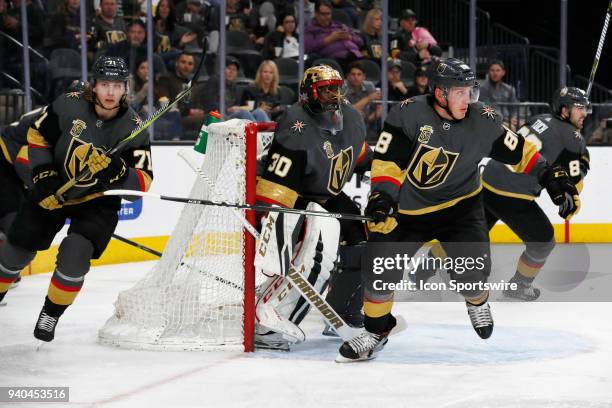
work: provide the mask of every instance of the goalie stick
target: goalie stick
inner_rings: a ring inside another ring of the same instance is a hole
[[[108,156],[119,152],[123,147],[151,125],[153,123],[189,94],[193,86],[194,79],[197,79],[202,69],[206,54],[204,53],[194,74],[194,75],[188,83],[186,88],[181,92],[171,101],[164,105],[158,110],[152,114],[127,136],[117,142],[115,146],[104,151],[104,154]],[[91,172],[87,166],[78,176],[76,176],[67,182],[56,191],[55,196],[60,203],[65,203],[64,194],[72,188],[78,183],[91,175]]]
[[[129,196],[150,197],[162,200],[191,204],[217,206],[266,212],[276,212],[318,216],[340,219],[344,219],[366,221],[373,221],[370,217],[353,214],[343,213],[333,213],[320,211],[293,209],[294,208],[277,207],[262,205],[236,204],[237,203],[216,202],[202,199],[192,198],[176,197],[161,195],[156,193],[133,190],[117,189],[104,191],[102,195],[113,196]]]

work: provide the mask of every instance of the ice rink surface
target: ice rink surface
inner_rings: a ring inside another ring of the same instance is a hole
[[[113,303],[119,291],[130,287],[152,267],[152,262],[93,268],[77,301],[60,320],[54,341],[37,350],[32,331],[46,292],[50,275],[25,276],[20,286],[7,294],[7,305],[0,308],[0,386],[70,386],[70,406],[89,407],[367,407],[505,408],[514,407],[596,408],[612,406],[612,303],[597,302],[513,303],[494,302],[492,306],[495,328],[492,338],[486,342],[478,338],[470,325],[464,304],[457,302],[397,303],[394,312],[402,314],[409,324],[408,329],[392,338],[377,360],[363,363],[341,364],[333,363],[340,341],[319,335],[324,323],[312,312],[305,324],[307,342],[297,346],[289,353],[260,351],[252,354],[229,352],[158,352],[125,350],[97,344],[97,331],[113,312]],[[0,404],[4,406],[64,406],[60,404]]]

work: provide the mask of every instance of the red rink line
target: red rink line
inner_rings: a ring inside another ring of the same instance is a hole
[[[112,403],[129,398],[133,396],[155,388],[163,386],[173,382],[207,370],[237,359],[245,357],[245,353],[229,356],[228,358],[215,362],[205,366],[193,369],[147,384],[141,386],[129,391],[123,392],[105,399],[93,402],[71,402],[68,404],[94,408],[102,405]]]

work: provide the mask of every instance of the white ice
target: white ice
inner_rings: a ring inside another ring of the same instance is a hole
[[[83,291],[61,319],[54,340],[37,351],[32,331],[48,286],[49,274],[26,276],[19,287],[10,291],[6,298],[7,305],[0,308],[0,386],[70,386],[70,406],[105,407],[414,407],[459,408],[555,407],[559,408],[612,407],[612,303],[492,303],[496,328],[490,341],[480,340],[471,327],[463,304],[458,302],[398,303],[394,310],[405,317],[409,325],[407,330],[392,338],[377,360],[353,364],[333,363],[340,341],[320,336],[322,322],[313,312],[306,322],[307,342],[288,353],[158,352],[125,350],[99,345],[96,340],[97,331],[113,311],[113,303],[119,291],[128,288],[151,267],[153,263],[138,263],[93,268],[87,277]],[[59,406],[46,404],[6,404],[1,406]]]

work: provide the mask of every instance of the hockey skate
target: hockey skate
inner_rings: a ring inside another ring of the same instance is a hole
[[[59,319],[58,317],[49,316],[46,312],[45,306],[43,307],[38,318],[33,334],[36,339],[46,342],[50,342],[54,339],[54,335],[55,329]]]
[[[364,361],[372,359],[377,356],[378,352],[382,350],[388,341],[388,332],[377,334],[365,331],[352,339],[343,343],[336,358],[335,362],[342,363]]]
[[[539,298],[540,294],[540,290],[532,285],[531,282],[528,282],[514,276],[508,283],[515,283],[517,286],[517,290],[507,289],[503,291],[503,295],[510,298],[518,299],[528,301],[533,301]]]
[[[492,316],[489,304],[486,302],[480,305],[474,305],[468,302],[466,302],[467,309],[469,317],[473,327],[476,332],[482,339],[486,339],[490,337],[492,333],[494,325]]]

